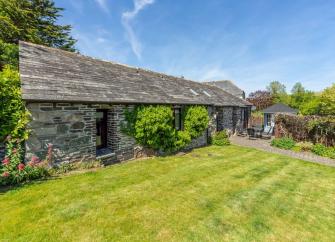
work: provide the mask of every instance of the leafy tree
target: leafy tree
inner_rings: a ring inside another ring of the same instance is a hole
[[[305,93],[306,90],[305,89],[301,83],[299,82],[297,82],[293,87],[291,91],[292,95],[293,94]]]
[[[266,91],[259,90],[251,93],[250,93],[247,99],[247,101],[248,101],[253,104],[256,108],[256,110],[261,110],[270,106],[274,103],[273,100],[273,98],[270,92]]]
[[[289,104],[289,97],[286,92],[286,86],[278,81],[272,81],[266,88],[268,92],[272,95],[274,103],[282,103]]]
[[[60,16],[60,12],[64,9],[56,7],[52,0],[0,0],[0,94],[0,141],[7,135],[22,139],[27,138],[27,133],[25,126],[28,120],[28,115],[21,97],[20,83],[18,69],[18,41],[21,40],[63,49],[70,51],[75,51],[74,47],[75,41],[70,35],[71,25],[60,25],[56,23]]]
[[[297,82],[293,87],[291,93],[292,93],[290,97],[290,106],[294,108],[298,109],[301,111],[303,105],[304,105],[311,102],[315,97],[314,93],[305,89],[300,82]]]
[[[335,115],[335,83],[330,87],[325,89],[322,93],[320,97],[320,114],[325,115]]]
[[[51,0],[0,0],[0,39],[5,42],[17,44],[19,40],[29,41],[38,44],[43,44],[52,47],[63,49],[70,51],[75,51],[74,45],[76,41],[70,36],[71,26],[69,25],[60,25],[56,23],[61,14],[60,13],[63,9],[55,6],[54,2]]]
[[[299,108],[300,113],[304,115],[316,115],[320,114],[320,97],[314,95],[314,97],[308,101],[301,104]]]
[[[2,70],[5,65],[10,65],[12,68],[17,69],[18,69],[18,46],[14,44],[4,43],[1,39],[0,41],[0,70]]]
[[[13,69],[9,66],[5,66],[4,70],[0,74],[0,141],[4,139],[9,134],[16,138],[27,138],[27,133],[25,130],[25,126],[28,120],[28,116],[23,102],[21,98],[20,82],[19,77],[17,70]]]

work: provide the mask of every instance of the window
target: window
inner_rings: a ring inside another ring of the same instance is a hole
[[[176,130],[181,130],[182,128],[182,123],[181,112],[181,108],[174,108],[174,125]]]
[[[99,149],[106,148],[107,146],[107,110],[97,110],[96,113],[96,148]]]
[[[190,92],[195,95],[197,95],[195,96],[199,95],[197,92],[192,89],[190,89]]]
[[[211,96],[207,91],[203,90],[203,92],[206,96],[211,97]]]

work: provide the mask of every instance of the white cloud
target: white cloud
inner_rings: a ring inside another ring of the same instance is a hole
[[[95,0],[95,1],[99,6],[101,9],[107,13],[109,13],[109,9],[107,4],[107,0]]]
[[[229,76],[227,72],[227,71],[217,67],[213,67],[202,71],[202,75],[201,73],[200,76],[199,81],[207,81],[220,80],[229,79],[228,76]]]
[[[134,0],[134,9],[130,11],[123,12],[122,15],[122,23],[127,33],[128,41],[130,42],[132,49],[134,53],[137,57],[139,59],[141,59],[142,49],[141,44],[135,33],[133,28],[131,24],[131,21],[137,16],[140,11],[144,9],[147,5],[153,4],[156,0]]]
[[[113,38],[113,34],[103,28],[98,28],[97,31],[80,31],[79,29],[73,30],[73,35],[78,41],[76,45],[81,53],[82,54],[100,59],[114,61],[122,63],[127,63],[130,52],[124,47],[123,42],[120,42]]]

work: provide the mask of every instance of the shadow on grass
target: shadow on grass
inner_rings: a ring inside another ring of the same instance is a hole
[[[3,195],[5,195],[7,192],[12,191],[19,190],[25,187],[26,187],[37,184],[41,184],[47,181],[52,180],[58,180],[62,178],[61,176],[51,176],[46,178],[40,179],[39,179],[27,182],[20,184],[14,185],[0,186],[0,196]]]

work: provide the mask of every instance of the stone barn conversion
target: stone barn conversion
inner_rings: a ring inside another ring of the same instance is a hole
[[[55,162],[65,162],[101,159],[108,163],[130,159],[137,156],[141,149],[132,138],[121,132],[121,125],[125,120],[124,112],[126,108],[131,108],[138,104],[170,104],[174,110],[176,120],[180,118],[180,110],[188,105],[203,105],[207,107],[210,119],[209,128],[199,139],[193,140],[189,148],[206,145],[212,133],[219,130],[226,129],[233,133],[237,130],[247,128],[250,114],[251,104],[217,87],[125,65],[104,61],[57,49],[37,45],[24,42],[20,42],[20,56],[19,60],[22,91],[22,96],[31,115],[31,120],[29,127],[31,134],[25,145],[27,159],[34,155],[42,158],[46,155],[48,144],[53,144]],[[182,127],[175,121],[177,130]]]

